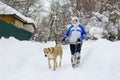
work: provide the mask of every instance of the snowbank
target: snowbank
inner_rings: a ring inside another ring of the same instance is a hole
[[[89,48],[86,48],[86,46],[84,46],[88,44],[89,43],[85,43],[85,44],[83,47],[86,51],[83,51],[83,60],[84,64],[82,66],[83,73],[84,71],[86,74],[86,76],[89,76],[90,80],[118,80],[120,79],[119,75],[120,77],[120,64],[117,62],[120,60],[119,56],[120,58],[120,53],[119,55],[120,51],[119,49],[120,45],[119,46],[120,42],[120,41],[118,42],[112,42],[102,39],[97,40],[94,44],[94,42],[92,43],[91,44],[91,48],[89,45]],[[85,57],[86,60],[84,60]],[[89,79],[85,79],[88,80],[89,80]]]

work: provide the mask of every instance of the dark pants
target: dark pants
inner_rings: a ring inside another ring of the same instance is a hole
[[[70,47],[71,55],[73,55],[78,52],[79,54],[81,52],[81,48],[82,44],[70,44]]]

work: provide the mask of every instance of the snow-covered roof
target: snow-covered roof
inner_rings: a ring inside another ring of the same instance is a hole
[[[15,15],[19,17],[25,21],[27,22],[25,23],[31,23],[35,24],[34,20],[30,18],[26,17],[16,10],[9,6],[5,4],[0,1],[0,14],[11,15]]]

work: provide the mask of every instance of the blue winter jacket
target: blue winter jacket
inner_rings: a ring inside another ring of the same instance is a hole
[[[72,24],[68,29],[66,32],[66,33],[63,38],[64,39],[66,40],[68,37],[70,39],[70,43],[76,43],[78,38],[79,39],[82,41],[86,38],[86,32],[84,28],[81,24],[75,25]]]

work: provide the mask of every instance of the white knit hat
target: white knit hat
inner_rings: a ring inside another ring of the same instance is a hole
[[[78,17],[73,17],[72,16],[71,21],[75,20],[79,21]]]

